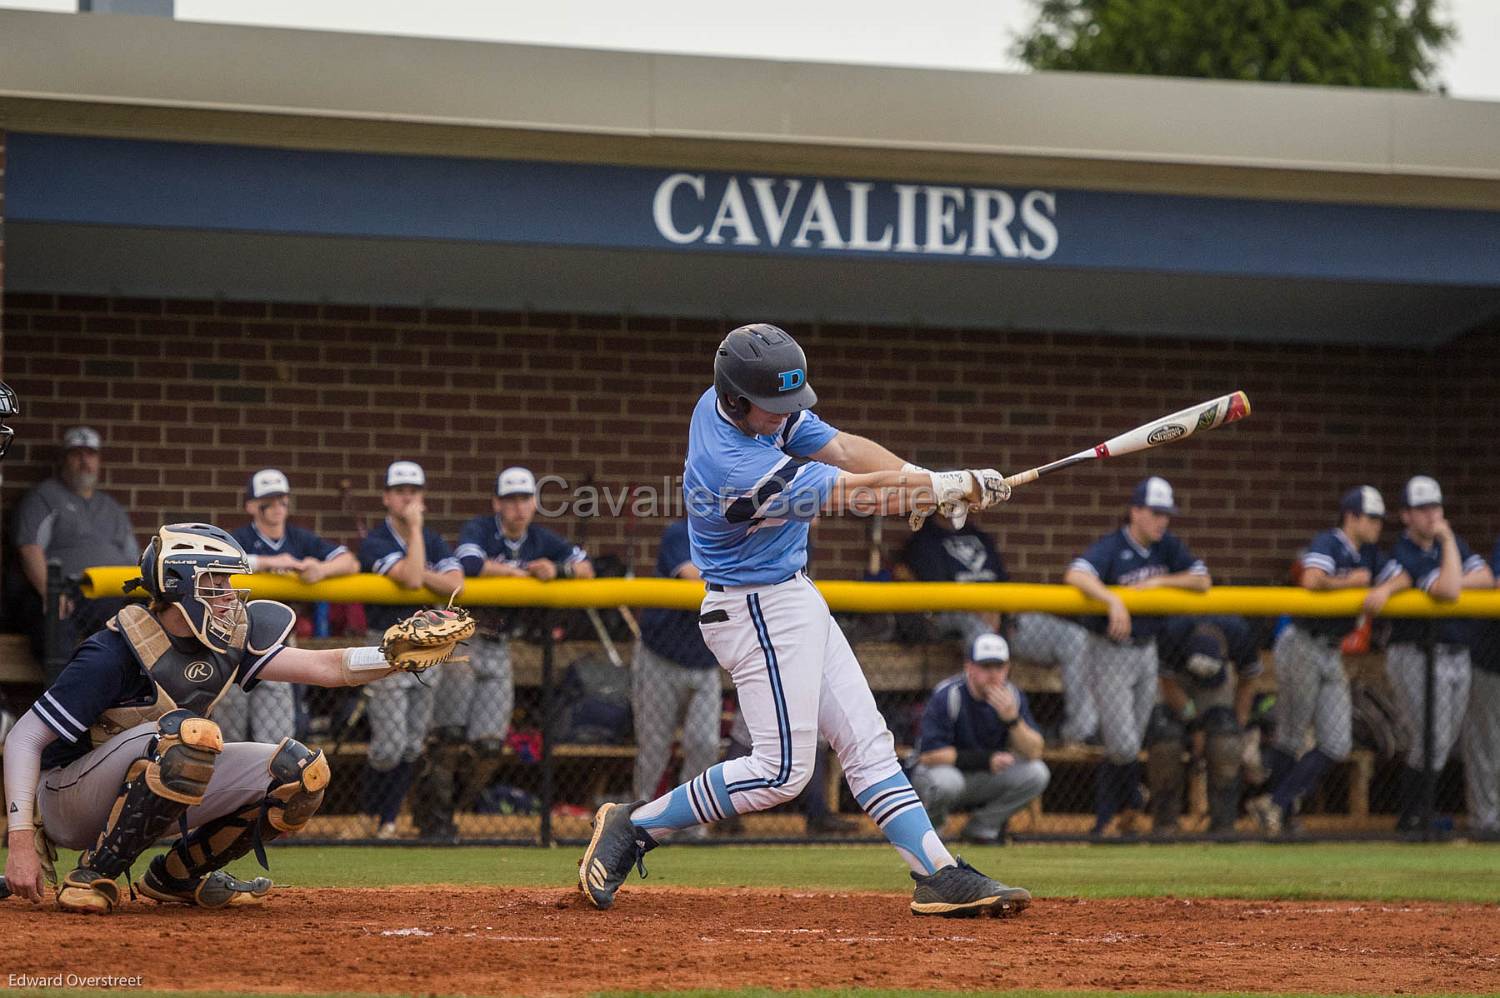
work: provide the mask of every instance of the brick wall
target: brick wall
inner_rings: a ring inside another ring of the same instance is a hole
[[[379,516],[380,473],[392,458],[419,459],[429,471],[429,515],[451,540],[463,519],[486,510],[495,472],[512,462],[615,490],[679,474],[689,409],[708,380],[713,347],[727,325],[719,322],[252,302],[169,301],[12,294],[6,298],[4,371],[23,398],[25,419],[4,480],[4,505],[48,473],[61,427],[87,420],[106,436],[104,486],[127,505],[143,535],[159,521],[192,516],[241,523],[240,494],[249,471],[274,464],[292,476],[299,520],[331,537],[353,539],[353,510]],[[1065,455],[1152,416],[1241,387],[1249,392],[1256,412],[1249,421],[1157,452],[1085,466],[1021,490],[1005,512],[987,516],[1020,579],[1054,581],[1070,557],[1117,522],[1130,485],[1150,471],[1170,477],[1185,508],[1176,527],[1226,582],[1279,581],[1301,542],[1329,522],[1339,491],[1362,481],[1378,485],[1392,506],[1407,475],[1430,470],[1450,487],[1450,517],[1485,551],[1500,528],[1500,460],[1494,455],[1497,330],[1474,334],[1441,351],[1197,342],[1129,337],[826,326],[792,329],[807,348],[822,416],[928,465],[992,465],[1011,472]],[[825,577],[856,577],[865,559],[862,523],[829,521],[817,529],[815,570]],[[564,517],[554,525],[598,551],[624,553],[625,519]],[[649,573],[661,520],[642,520],[633,553],[638,568]],[[898,542],[905,526],[889,520],[887,548]]]

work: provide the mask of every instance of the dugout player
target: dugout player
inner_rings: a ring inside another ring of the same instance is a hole
[[[231,534],[246,552],[250,571],[296,574],[303,583],[311,584],[323,579],[352,574],[360,569],[356,557],[344,546],[330,543],[312,532],[289,523],[290,487],[287,477],[278,469],[268,468],[255,472],[248,481],[244,506],[250,520]],[[290,684],[262,681],[249,694],[231,685],[217,708],[218,722],[227,741],[274,741],[295,735],[298,691]]]
[[[1031,713],[1026,693],[1009,680],[1010,652],[1005,639],[991,632],[975,636],[967,651],[963,672],[939,683],[928,699],[923,714],[917,748],[919,757],[910,777],[934,825],[941,829],[951,809],[973,809],[960,837],[973,844],[997,844],[1011,816],[1044,791],[1051,775],[1041,756],[1045,744]]]
[[[910,867],[917,884],[910,909],[917,915],[1014,914],[1029,904],[1030,893],[1000,884],[952,856],[941,842],[896,757],[893,740],[847,640],[805,572],[808,523],[823,512],[900,513],[968,502],[985,509],[1010,496],[1001,474],[991,469],[931,472],[909,465],[875,442],[834,429],[810,411],[816,402],[803,351],[786,332],[767,323],[732,330],[716,350],[713,386],[699,396],[692,414],[684,476],[692,557],[708,588],[698,618],[704,641],[733,679],[752,738],[752,754],[720,763],[651,803],[604,804],[595,815],[593,835],[579,868],[580,889],[594,906],[608,909],[617,890],[645,853],[678,831],[793,800],[808,782],[820,731],[838,755],[852,793]]]
[[[967,645],[979,634],[993,630],[1004,633],[1013,652],[1025,660],[1037,665],[1058,664],[1064,689],[1064,718],[1061,734],[1064,741],[1082,743],[1094,736],[1099,725],[1091,691],[1084,681],[1082,664],[1087,632],[1075,622],[1046,613],[1024,612],[1007,615],[1003,622],[1000,615],[951,612],[936,615],[940,636],[950,636],[956,630]],[[960,525],[940,513],[932,516],[915,532],[900,556],[900,566],[921,581],[966,582],[1006,582],[1011,580],[1003,558],[992,536],[970,521]]]
[[[1170,838],[1178,832],[1186,786],[1185,752],[1203,763],[1206,773],[1210,837],[1232,837],[1239,810],[1244,735],[1254,692],[1252,682],[1261,672],[1259,652],[1252,628],[1241,616],[1169,617],[1159,639],[1160,693],[1145,735],[1153,838]]]
[[[378,647],[308,651],[284,645],[296,619],[291,609],[274,601],[245,601],[246,590],[231,588],[230,576],[247,572],[244,550],[221,528],[197,522],[161,526],[140,558],[141,578],[134,583],[151,597],[149,605],[129,604],[77,650],[67,667],[10,732],[4,750],[5,797],[9,824],[5,882],[18,896],[40,901],[47,844],[82,850],[77,867],[58,884],[57,902],[64,911],[107,914],[120,903],[118,879],[154,842],[181,830],[167,851],[153,858],[134,889],[154,900],[213,908],[259,902],[272,886],[266,877],[241,882],[222,867],[253,849],[264,864],[262,844],[300,829],[317,810],[330,778],[323,752],[286,738],[277,743],[224,742],[211,714],[229,684],[251,689],[263,679],[334,687],[369,683],[393,672]]]
[[[634,773],[634,793],[639,800],[653,797],[671,756],[671,749],[679,724],[682,759],[678,779],[686,784],[715,762],[719,751],[722,693],[717,660],[704,643],[694,612],[654,608],[641,611],[639,623],[641,632],[631,663],[632,701],[637,750]],[[671,522],[661,537],[656,574],[663,578],[703,579],[692,560],[686,519]]]
[[[1131,495],[1125,526],[1099,540],[1071,563],[1062,580],[1108,606],[1108,618],[1091,617],[1084,621],[1090,632],[1086,648],[1084,671],[1099,713],[1100,733],[1107,756],[1096,771],[1096,816],[1092,834],[1099,838],[1118,811],[1139,808],[1140,767],[1138,757],[1158,693],[1158,637],[1165,623],[1163,617],[1132,616],[1109,586],[1117,585],[1140,589],[1168,586],[1202,593],[1212,586],[1208,570],[1176,535],[1169,533],[1170,518],[1178,513],[1171,485],[1164,479],[1153,475],[1138,484]]]
[[[434,686],[430,749],[413,797],[414,818],[425,838],[450,839],[456,837],[455,811],[477,798],[499,767],[514,705],[513,677],[503,618],[489,613],[486,626],[470,644],[470,663],[449,663]],[[537,511],[535,478],[527,468],[510,467],[498,475],[490,512],[464,524],[455,554],[465,577],[530,577],[545,581],[560,578],[594,578],[593,566],[583,549],[533,522]],[[457,799],[459,781],[465,784],[462,802]]]
[[[1480,841],[1500,841],[1500,620],[1492,618],[1482,624],[1472,648],[1472,681],[1468,712],[1464,728],[1465,777],[1469,819],[1468,831],[1471,838]],[[1491,572],[1500,578],[1500,541],[1497,541],[1490,560]]]
[[[434,687],[413,673],[402,673],[368,691],[369,747],[361,794],[362,819],[356,831],[362,837],[373,833],[380,838],[395,838],[398,813],[413,781],[416,763],[424,749],[432,715]],[[388,514],[382,523],[370,530],[360,545],[359,560],[363,571],[387,576],[405,589],[425,588],[442,597],[449,597],[463,588],[463,570],[440,535],[425,523],[425,472],[415,461],[395,461],[387,469],[382,500]],[[400,606],[367,604],[366,618],[372,639],[378,639],[386,629],[418,608],[418,604]]]
[[[1411,737],[1400,786],[1401,808],[1396,830],[1406,833],[1421,833],[1425,750],[1423,734],[1426,700],[1424,639],[1428,628],[1435,626],[1432,766],[1440,774],[1457,739],[1470,696],[1471,674],[1470,645],[1476,629],[1472,620],[1445,618],[1434,622],[1416,618],[1393,618],[1386,654],[1386,671]],[[1415,586],[1438,600],[1456,600],[1463,589],[1489,589],[1496,578],[1482,556],[1474,553],[1445,520],[1441,487],[1432,477],[1418,475],[1406,483],[1401,518],[1406,529],[1380,571],[1363,609],[1376,616],[1393,593]]]
[[[1352,724],[1349,685],[1341,653],[1342,638],[1356,625],[1351,618],[1298,618],[1283,629],[1275,644],[1277,691],[1275,736],[1269,751],[1268,792],[1250,802],[1251,809],[1266,834],[1278,836],[1299,802],[1314,789],[1331,767],[1347,758],[1352,747]],[[1355,486],[1341,498],[1341,525],[1318,533],[1301,559],[1300,586],[1312,591],[1371,587],[1381,562],[1378,544],[1386,512],[1382,496],[1373,486]],[[1315,738],[1314,748],[1302,753],[1310,726]]]

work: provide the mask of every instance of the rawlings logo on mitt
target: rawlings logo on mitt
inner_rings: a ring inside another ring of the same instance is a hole
[[[450,659],[459,643],[473,635],[477,626],[472,616],[465,608],[455,607],[447,609],[424,609],[393,625],[384,632],[380,648],[387,661],[395,669],[408,672],[421,672]]]

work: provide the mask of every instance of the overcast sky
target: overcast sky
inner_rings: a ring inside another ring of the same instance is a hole
[[[175,0],[179,19],[624,49],[971,69],[1019,70],[1009,53],[1015,33],[1027,25],[1033,6],[1026,0],[769,0],[733,5],[690,0],[409,0]],[[1440,74],[1453,96],[1500,101],[1500,0],[1441,0],[1446,14],[1456,22],[1461,36],[1440,65]],[[77,0],[0,0],[0,6],[53,10],[76,10]]]

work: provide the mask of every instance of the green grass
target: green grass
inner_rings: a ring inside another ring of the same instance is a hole
[[[962,854],[980,869],[1007,882],[1027,887],[1040,897],[1209,897],[1266,899],[1422,900],[1489,902],[1500,896],[1500,848],[1493,845],[1353,843],[1304,845],[1206,844],[1124,846],[1054,845],[967,848]],[[370,848],[335,846],[272,848],[273,879],[295,887],[447,884],[566,888],[574,885],[580,848]],[[664,847],[648,856],[648,887],[766,886],[838,890],[906,891],[911,886],[904,867],[887,846],[780,846]],[[231,867],[243,877],[259,869],[249,857]]]

